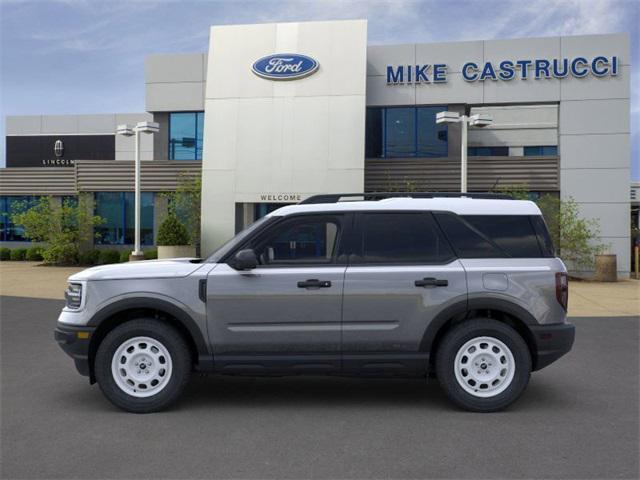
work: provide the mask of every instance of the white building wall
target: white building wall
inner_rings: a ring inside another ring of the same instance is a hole
[[[235,203],[274,201],[264,199],[264,195],[287,194],[302,198],[317,193],[361,190],[364,183],[364,136],[366,69],[366,21],[352,21],[289,23],[212,27],[211,31],[205,100],[205,122],[203,164],[202,252],[208,253],[233,235],[235,227]],[[261,78],[252,73],[251,66],[258,58],[277,53],[298,53],[310,56],[320,63],[316,74],[298,80],[276,81]]]
[[[562,198],[571,197],[577,202],[584,217],[598,219],[601,229],[601,240],[617,256],[619,275],[629,275],[630,256],[629,203],[628,192],[630,180],[630,66],[629,37],[626,33],[601,35],[493,40],[486,41],[382,46],[369,46],[367,60],[367,105],[373,106],[422,104],[426,105],[467,104],[485,112],[491,105],[500,123],[507,123],[501,105],[542,104],[556,104],[528,111],[535,126],[529,125],[522,130],[503,128],[497,125],[485,131],[471,130],[469,137],[470,145],[507,145],[511,147],[559,144],[561,191]],[[462,65],[470,60],[482,66],[487,60],[496,63],[506,59],[569,58],[580,56],[592,58],[598,55],[618,56],[621,66],[617,76],[553,79],[471,82],[465,82],[460,75]],[[420,84],[386,85],[386,65],[426,64],[444,63],[448,65],[448,82],[439,84]],[[551,125],[553,113],[549,108],[554,109],[557,116],[556,125]]]

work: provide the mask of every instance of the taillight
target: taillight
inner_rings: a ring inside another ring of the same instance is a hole
[[[568,277],[567,273],[561,272],[555,273],[556,287],[556,296],[557,300],[566,312],[568,305]]]

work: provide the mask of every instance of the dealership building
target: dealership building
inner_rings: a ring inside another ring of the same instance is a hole
[[[128,248],[133,241],[133,138],[115,135],[117,124],[154,121],[160,124],[160,133],[142,136],[142,245],[153,245],[159,222],[167,207],[163,192],[174,190],[182,175],[202,176],[202,254],[207,254],[243,227],[282,204],[295,203],[313,194],[370,191],[460,191],[461,125],[436,123],[436,113],[443,111],[490,115],[493,123],[483,128],[470,127],[468,135],[468,191],[479,192],[525,187],[533,198],[546,193],[576,200],[583,217],[599,219],[602,242],[617,256],[620,275],[630,274],[630,51],[628,34],[619,34],[392,45],[368,45],[366,20],[212,26],[207,53],[150,55],[145,62],[146,111],[139,114],[12,116],[6,118],[6,168],[0,170],[0,212],[9,213],[14,202],[44,195],[59,197],[85,195],[93,201],[95,211],[106,219],[96,244]],[[0,242],[8,247],[23,242],[21,229],[4,214]]]

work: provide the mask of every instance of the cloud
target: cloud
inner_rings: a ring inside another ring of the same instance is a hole
[[[209,25],[221,24],[367,18],[370,44],[388,44],[626,32],[630,32],[632,45],[633,85],[638,85],[640,77],[640,44],[638,32],[640,21],[640,1],[634,0],[387,0],[369,1],[357,0],[215,1],[193,0],[180,1],[140,0],[66,0],[44,1],[0,0],[1,91],[3,100],[0,106],[1,124],[7,114],[105,112],[117,110],[140,110],[144,108],[144,56],[153,53],[205,51],[208,46]],[[638,88],[632,88],[632,141],[637,157],[640,100]]]

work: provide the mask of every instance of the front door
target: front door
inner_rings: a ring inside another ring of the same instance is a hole
[[[390,374],[421,374],[427,367],[428,354],[421,349],[421,343],[430,321],[442,310],[454,304],[466,302],[467,294],[466,274],[462,265],[455,257],[448,243],[441,233],[431,213],[427,212],[409,212],[375,213],[358,213],[356,230],[359,236],[358,249],[351,257],[345,277],[343,320],[343,368],[347,372]]]
[[[238,271],[225,264],[219,264],[209,274],[207,284],[207,313],[210,341],[213,347],[216,367],[221,373],[275,373],[279,370],[326,373],[340,371],[341,316],[343,283],[346,266],[340,264],[339,257],[343,219],[343,215],[299,215],[285,218],[240,248],[253,248],[259,259],[258,268],[246,271]]]

